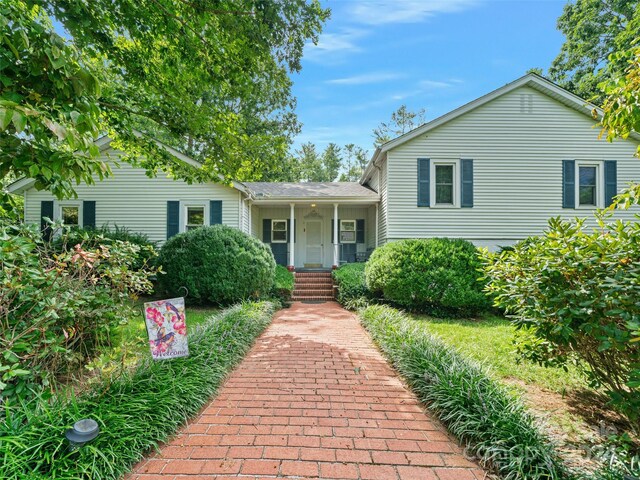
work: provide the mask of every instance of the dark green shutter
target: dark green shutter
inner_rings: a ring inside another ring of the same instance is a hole
[[[41,231],[44,239],[49,240],[51,239],[52,230],[49,224],[45,221],[45,217],[53,221],[54,213],[54,201],[41,201]]]
[[[563,182],[563,193],[562,208],[575,208],[575,160],[563,160],[562,180]]]
[[[361,243],[359,244],[365,243],[365,220],[363,219],[357,219],[356,222],[356,243]]]
[[[263,219],[263,242],[269,244],[271,243],[271,219]]]
[[[473,159],[461,159],[461,207],[468,208],[473,207]]]
[[[180,201],[167,201],[167,239],[179,233]]]
[[[210,200],[210,225],[222,224],[222,201],[216,200]]]
[[[96,201],[83,201],[83,214],[82,227],[85,229],[95,229],[96,225]]]
[[[609,206],[613,202],[613,198],[617,195],[617,161],[604,161],[604,174],[605,184],[604,188],[605,198],[605,206]]]
[[[417,205],[420,207],[426,207],[430,206],[430,160],[427,158],[419,158],[417,161],[418,194]]]

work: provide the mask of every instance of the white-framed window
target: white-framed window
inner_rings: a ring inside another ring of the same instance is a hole
[[[205,202],[183,202],[182,219],[182,231],[187,231],[207,225],[208,225],[208,204]]]
[[[63,202],[58,205],[58,218],[63,222],[65,226],[72,227],[82,227],[82,203],[78,202]]]
[[[600,162],[577,161],[576,164],[576,206],[579,208],[597,208],[603,205],[604,180],[603,175],[603,169]]]
[[[340,220],[340,243],[356,243],[356,220]]]
[[[286,220],[272,220],[271,231],[271,243],[286,243],[287,239],[288,221]]]
[[[457,161],[432,161],[431,182],[431,191],[430,193],[432,206],[437,207],[459,207],[459,188],[460,181],[459,176],[459,166]]]

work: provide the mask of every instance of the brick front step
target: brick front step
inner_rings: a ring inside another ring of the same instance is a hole
[[[314,290],[318,289],[331,290],[333,289],[333,284],[331,283],[296,283],[294,288],[301,290]]]
[[[292,300],[297,301],[329,301],[334,299],[333,281],[331,272],[295,272],[295,285]]]
[[[293,297],[306,296],[327,296],[332,297],[333,293],[333,289],[328,289],[306,290],[299,290],[295,289],[293,293]]]
[[[305,302],[306,301],[333,301],[335,297],[331,296],[295,296],[295,295],[291,297],[293,301]]]
[[[332,285],[334,282],[330,279],[319,279],[312,278],[308,279],[296,279],[295,282],[296,285]]]

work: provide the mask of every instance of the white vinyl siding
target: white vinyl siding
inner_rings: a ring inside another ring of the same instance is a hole
[[[385,160],[380,167],[379,175],[380,175],[379,189],[380,198],[379,213],[379,245],[386,243],[388,234],[388,219],[387,221],[389,207],[388,176],[388,160]],[[417,182],[414,172],[413,187],[417,192],[416,186]],[[414,200],[414,204],[415,204],[417,196]]]
[[[183,181],[169,178],[160,171],[156,178],[148,178],[144,170],[123,162],[118,166],[112,167],[113,175],[102,181],[98,181],[93,185],[81,184],[75,187],[80,200],[96,200],[96,227],[106,224],[127,227],[132,231],[147,234],[151,240],[162,242],[166,240],[167,218],[167,201],[179,201],[186,205],[191,201],[222,200],[222,222],[227,225],[238,228],[239,204],[239,193],[236,189],[223,185],[211,183],[194,183],[190,185]],[[40,224],[40,216],[41,200],[55,200],[50,193],[30,188],[25,197],[25,220],[29,223]],[[110,150],[112,158],[118,153]],[[207,216],[204,222],[209,223]]]
[[[568,159],[593,163],[608,160],[617,160],[617,183],[619,192],[629,181],[640,180],[640,161],[633,156],[638,144],[634,141],[617,141],[610,143],[598,138],[600,131],[590,118],[529,87],[521,87],[387,152],[388,182],[386,193],[381,184],[381,213],[388,196],[387,231],[382,221],[381,238],[390,240],[421,237],[452,237],[469,239],[480,245],[495,246],[509,244],[525,237],[542,233],[550,217],[560,215],[566,218],[590,215],[590,209],[562,209],[562,161]],[[465,158],[474,158],[474,207],[461,209],[417,208],[417,158],[430,158],[432,162],[455,162]],[[619,215],[630,220],[637,209]],[[522,98],[529,107],[522,109]]]
[[[251,234],[262,241],[261,222],[260,212],[258,207],[251,205]]]

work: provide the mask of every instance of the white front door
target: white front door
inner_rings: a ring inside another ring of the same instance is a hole
[[[306,259],[305,264],[322,266],[323,262],[322,228],[322,220],[308,220],[306,223]]]

